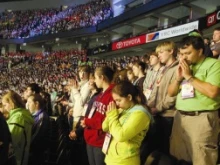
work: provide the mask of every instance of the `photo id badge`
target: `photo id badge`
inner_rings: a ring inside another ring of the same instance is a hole
[[[110,143],[112,135],[108,133],[106,133],[106,134],[103,145],[102,149],[103,153],[107,154],[107,153]]]
[[[89,119],[92,118],[92,117],[94,114],[96,110],[96,107],[94,106],[93,105],[88,116]]]
[[[147,100],[148,100],[152,92],[152,89],[146,89],[145,91],[144,89],[144,94]]]
[[[182,99],[193,98],[195,95],[194,91],[194,87],[188,82],[187,81],[183,81],[182,85],[182,89],[181,93]]]

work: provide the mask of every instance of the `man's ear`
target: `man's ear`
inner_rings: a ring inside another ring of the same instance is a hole
[[[104,75],[100,75],[100,79],[105,80],[105,79]]]
[[[199,49],[199,55],[200,57],[203,53],[203,49]]]
[[[40,107],[40,104],[37,100],[35,103],[36,103],[37,107],[41,108]]]
[[[129,101],[132,101],[132,95],[130,94],[126,97],[128,97]]]

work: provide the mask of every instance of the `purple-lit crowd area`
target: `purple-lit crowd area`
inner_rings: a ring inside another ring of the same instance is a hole
[[[112,10],[108,1],[106,0],[95,0],[81,5],[75,6],[71,6],[65,9],[61,8],[40,9],[20,11],[16,11],[6,12],[0,13],[0,36],[5,39],[16,38],[25,38],[38,36],[43,35],[50,34],[82,28],[94,26],[103,21],[110,18],[112,15]]]

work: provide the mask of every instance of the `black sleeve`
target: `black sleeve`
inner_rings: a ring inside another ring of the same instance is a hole
[[[7,123],[6,122],[2,114],[0,112],[0,165],[3,165],[8,159],[8,152],[9,146],[11,139],[10,134]]]

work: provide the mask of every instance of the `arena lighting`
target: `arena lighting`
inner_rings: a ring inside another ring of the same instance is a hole
[[[64,4],[63,9],[67,9],[68,7],[69,6],[65,5]]]
[[[123,2],[120,0],[114,0],[113,3],[114,4],[118,3],[119,2]]]
[[[8,9],[7,12],[12,12],[12,10],[10,9]]]
[[[28,44],[24,43],[23,42],[23,46],[26,46]]]
[[[58,42],[59,40],[59,38],[56,38],[55,41]]]

